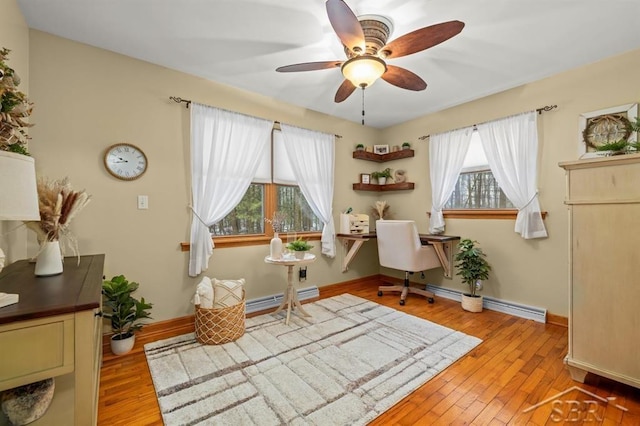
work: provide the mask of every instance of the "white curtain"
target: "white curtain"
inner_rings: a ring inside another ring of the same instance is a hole
[[[442,210],[452,193],[463,166],[465,157],[470,144],[473,128],[469,127],[443,133],[431,135],[429,139],[429,159],[432,196],[432,203],[429,232],[433,234],[439,234],[444,232],[445,224]]]
[[[321,238],[322,254],[331,258],[335,257],[335,227],[333,217],[332,208],[334,185],[334,147],[335,135],[323,133],[281,124],[282,133],[285,149],[295,177],[301,191],[312,210],[322,221],[324,225]]]
[[[267,153],[273,122],[208,106],[191,103],[191,150],[192,204],[193,216],[191,225],[189,275],[196,276],[207,269],[214,245],[208,228],[222,219],[235,208],[242,199],[256,172],[261,157]]]
[[[532,111],[525,113],[478,125],[478,129],[485,153],[494,177],[502,190],[518,211],[514,230],[526,239],[548,237],[541,215],[536,185],[537,181],[537,162],[538,148],[537,125],[537,111]]]

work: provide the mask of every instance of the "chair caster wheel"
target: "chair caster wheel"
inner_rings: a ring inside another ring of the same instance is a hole
[[[404,300],[400,300],[399,304],[402,306],[406,305],[405,304],[405,301]]]
[[[383,294],[383,292],[382,291],[378,291],[377,295],[380,296],[384,295]]]
[[[429,304],[433,304],[435,300],[433,299],[435,298],[429,298],[427,299]]]

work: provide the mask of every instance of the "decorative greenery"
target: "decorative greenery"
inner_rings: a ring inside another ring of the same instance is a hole
[[[411,146],[412,145],[408,142],[404,142],[402,145],[403,148],[410,148]]]
[[[617,154],[623,154],[634,153],[640,151],[640,140],[633,142],[628,141],[635,132],[636,138],[639,139],[638,131],[640,133],[640,117],[636,117],[634,122],[627,122],[628,135],[626,138],[594,147],[598,151],[611,151]]]
[[[379,177],[391,178],[391,169],[389,168],[387,168],[381,171],[376,171],[371,173],[371,176],[376,179],[381,178]]]
[[[364,145],[360,143],[356,145],[356,150],[364,150]]]
[[[604,144],[597,147],[596,148],[597,151],[611,151],[616,152],[625,151],[628,146],[629,146],[629,142],[623,139],[618,141]]]
[[[458,251],[453,259],[457,262],[455,265],[458,270],[456,274],[462,277],[462,282],[469,286],[470,291],[469,296],[476,297],[476,282],[479,280],[485,280],[489,278],[489,271],[492,269],[486,259],[486,255],[480,247],[477,247],[478,242],[467,239],[462,239],[457,246]]]
[[[26,146],[26,142],[29,138],[24,129],[34,125],[23,120],[31,115],[33,104],[27,99],[26,95],[17,89],[20,83],[20,79],[13,69],[8,66],[5,62],[11,50],[4,48],[0,52],[0,150],[29,155]]]
[[[291,242],[286,245],[286,248],[293,251],[308,251],[313,248],[313,245],[311,245],[306,241],[301,238],[303,237],[300,237],[296,240]]]
[[[121,340],[130,337],[144,326],[140,320],[152,318],[148,310],[152,308],[152,304],[145,301],[144,296],[139,300],[130,295],[138,289],[139,284],[135,282],[130,282],[122,275],[115,276],[110,280],[103,281],[102,294],[106,297],[105,306],[109,311],[104,313],[104,317],[111,320],[111,326],[114,333],[113,340]]]

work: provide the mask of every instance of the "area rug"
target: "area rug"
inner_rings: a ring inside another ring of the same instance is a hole
[[[480,339],[462,333],[349,294],[345,294],[304,305],[311,318],[304,318],[293,314],[287,327],[282,314],[268,314],[246,319],[246,334],[236,341],[222,345],[200,345],[192,333],[148,344],[144,347],[164,422],[167,426],[178,425],[365,425],[481,343]]]

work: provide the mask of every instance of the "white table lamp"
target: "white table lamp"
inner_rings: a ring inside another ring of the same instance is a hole
[[[39,221],[40,218],[34,158],[27,156],[4,151],[0,151],[0,221],[4,220],[21,221],[28,220]],[[5,256],[3,251],[0,248],[0,271],[4,265]]]

